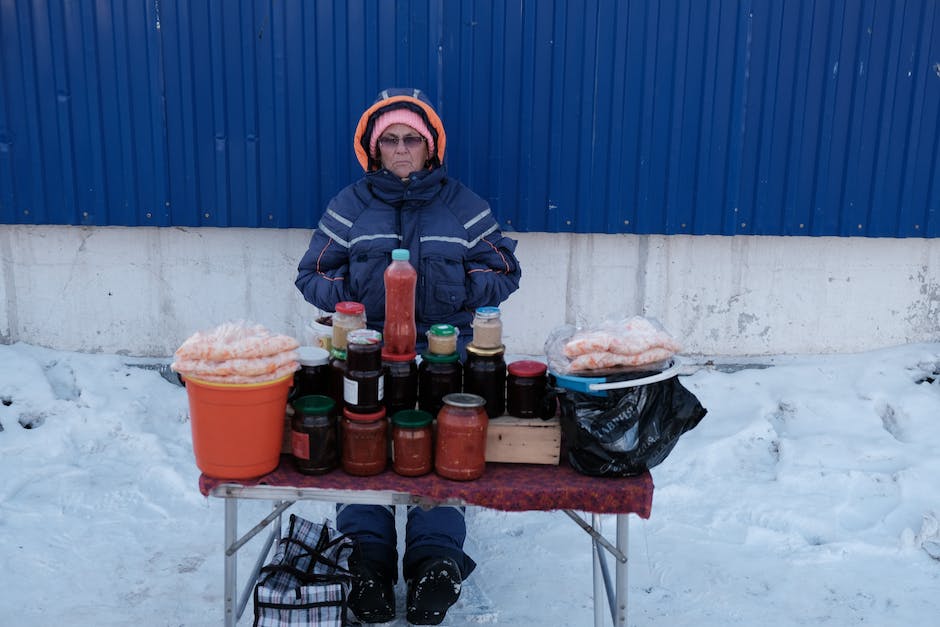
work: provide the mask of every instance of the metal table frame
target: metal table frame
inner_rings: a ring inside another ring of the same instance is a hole
[[[281,519],[282,513],[299,500],[386,505],[475,505],[458,500],[432,501],[410,493],[387,490],[345,490],[263,485],[245,486],[238,484],[221,484],[209,491],[209,496],[225,499],[224,552],[224,626],[235,627],[252,595],[254,582],[276,540],[280,538],[282,526]],[[628,579],[628,513],[616,513],[616,540],[613,544],[602,534],[600,514],[592,514],[590,523],[572,509],[562,511],[591,536],[592,546],[594,606],[594,626],[604,626],[604,605],[602,597],[606,597],[614,627],[626,627]],[[245,544],[275,521],[276,525],[270,530],[241,594],[237,590],[237,566],[238,552]],[[242,536],[238,537],[238,499],[272,500],[272,511]],[[604,552],[609,552],[616,560],[614,578],[610,574]]]

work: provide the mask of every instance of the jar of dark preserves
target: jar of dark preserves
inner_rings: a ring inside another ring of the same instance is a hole
[[[306,395],[296,399],[291,403],[294,413],[291,423],[291,451],[295,467],[300,473],[315,475],[327,473],[339,465],[338,422],[335,410],[335,402],[330,397],[322,395]]]
[[[457,353],[446,355],[438,355],[431,353],[423,353],[421,363],[419,367],[418,408],[435,416],[443,405],[443,396],[461,391],[462,379],[462,367]]]
[[[382,336],[380,332],[369,329],[359,329],[350,332],[347,337],[347,356],[343,395],[344,403],[356,412],[365,413],[376,411],[381,407],[384,396],[384,381],[381,356],[382,344]]]
[[[395,354],[389,354],[383,348],[382,359],[385,374],[384,397],[384,403],[387,415],[393,416],[398,412],[404,410],[414,410],[417,404],[418,388],[418,369],[415,353],[399,355]]]
[[[443,399],[444,404],[437,416],[437,429],[434,464],[436,473],[445,478],[457,480],[470,480],[479,478],[485,470],[486,435],[488,420],[483,407],[484,399],[478,395],[462,393],[448,394]]]
[[[481,348],[471,344],[466,347],[467,355],[466,361],[463,367],[463,392],[480,395],[485,401],[485,410],[489,418],[494,418],[503,415],[505,408],[506,380],[506,364],[504,358],[504,348],[501,344],[498,348]]]
[[[303,346],[296,349],[300,368],[295,372],[293,386],[290,393],[290,400],[310,395],[329,395],[329,378],[330,374],[329,361],[329,352],[319,347]]]
[[[433,467],[433,444],[432,417],[429,413],[418,410],[404,410],[396,413],[392,418],[392,465],[395,473],[405,476],[419,476],[429,473]]]
[[[334,348],[330,351],[329,368],[329,391],[328,395],[333,399],[338,407],[343,407],[344,403],[344,388],[345,376],[347,368],[347,351]]]
[[[540,362],[531,360],[522,360],[513,362],[508,366],[507,389],[507,413],[512,416],[523,418],[543,417],[543,406],[546,395],[546,365]]]
[[[384,408],[372,413],[359,413],[346,406],[343,411],[342,430],[342,452],[341,461],[343,470],[348,474],[362,476],[374,475],[383,472],[387,466],[388,443],[388,425]]]

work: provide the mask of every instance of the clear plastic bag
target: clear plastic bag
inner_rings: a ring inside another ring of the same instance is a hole
[[[579,328],[573,325],[565,325],[554,330],[549,336],[544,347],[548,364],[551,370],[559,374],[584,374],[597,375],[620,372],[661,370],[667,366],[671,357],[681,351],[681,345],[663,327],[657,320],[640,316],[632,316],[625,318],[605,321],[595,326]]]

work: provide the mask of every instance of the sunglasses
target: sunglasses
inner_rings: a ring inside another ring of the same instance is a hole
[[[377,141],[380,147],[388,149],[397,148],[399,141],[403,142],[405,147],[409,149],[413,149],[417,148],[427,141],[423,136],[407,136],[399,138],[399,137],[392,135],[390,136],[382,136]]]

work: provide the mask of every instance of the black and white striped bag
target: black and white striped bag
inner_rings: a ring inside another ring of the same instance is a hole
[[[291,514],[288,534],[281,539],[272,561],[261,569],[254,590],[254,627],[318,626],[341,627],[346,626],[347,602],[352,583],[352,577],[348,568],[348,559],[354,547],[354,541],[325,524],[317,524]]]

